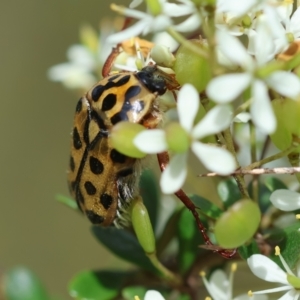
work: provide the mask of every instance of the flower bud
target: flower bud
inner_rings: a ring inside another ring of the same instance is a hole
[[[139,242],[146,254],[152,254],[156,252],[155,239],[153,230],[147,209],[143,203],[142,198],[139,196],[133,200],[131,204],[131,218],[133,227],[136,235]]]
[[[138,158],[142,158],[146,156],[146,154],[142,152],[133,144],[133,140],[137,134],[146,129],[141,125],[140,124],[123,121],[118,123],[112,128],[110,139],[112,144],[112,145],[115,149],[121,153],[130,157]]]
[[[170,51],[168,47],[161,45],[155,45],[151,50],[151,58],[160,66],[167,67],[171,68],[173,65],[175,61],[175,57],[174,56]]]
[[[173,122],[169,124],[168,124],[166,128],[165,129],[166,135],[166,139],[168,146],[169,149],[177,153],[183,153],[187,151],[190,145],[190,139],[188,134],[184,128],[178,123],[177,122]]]

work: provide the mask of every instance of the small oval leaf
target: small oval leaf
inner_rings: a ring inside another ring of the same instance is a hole
[[[218,242],[221,247],[230,249],[238,247],[242,245],[247,241],[252,238],[258,227],[260,222],[261,214],[257,204],[250,200],[245,199],[236,203],[227,211],[226,211],[216,223],[215,228],[215,235]]]

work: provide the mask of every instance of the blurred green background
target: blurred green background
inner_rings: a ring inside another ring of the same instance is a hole
[[[74,93],[64,88],[61,84],[50,82],[47,78],[47,71],[50,66],[66,61],[66,49],[79,41],[78,32],[80,25],[88,23],[97,29],[102,16],[116,15],[108,9],[112,1],[100,0],[56,0],[52,1],[30,0],[17,0],[15,1],[2,1],[1,6],[0,30],[1,42],[1,88],[0,133],[2,138],[0,154],[0,180],[1,196],[0,209],[1,213],[0,226],[0,268],[1,272],[17,265],[26,265],[39,275],[51,294],[67,295],[67,282],[77,272],[84,269],[119,266],[120,262],[98,244],[90,233],[90,225],[88,221],[72,210],[55,201],[55,194],[60,193],[67,195],[66,173],[69,157],[70,134],[72,126],[74,109],[78,98]],[[123,1],[114,1],[119,4]],[[123,3],[129,4],[129,0]]]

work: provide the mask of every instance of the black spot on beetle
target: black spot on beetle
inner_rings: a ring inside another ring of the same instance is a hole
[[[90,181],[86,181],[84,184],[85,189],[88,195],[94,195],[96,192],[97,191],[95,187]]]
[[[80,113],[82,109],[82,98],[80,98],[76,106],[76,113]]]
[[[133,174],[133,168],[130,168],[122,170],[117,173],[117,177],[125,177],[129,175]]]
[[[100,197],[100,202],[107,211],[111,205],[113,201],[113,200],[112,196],[109,195],[105,193],[103,193]]]
[[[91,172],[97,175],[102,173],[104,169],[104,167],[100,160],[99,160],[95,157],[91,156],[89,160],[90,168]]]
[[[107,111],[113,108],[115,105],[117,101],[117,98],[115,94],[111,93],[107,95],[103,100],[102,107],[102,111]]]
[[[75,162],[73,156],[70,156],[70,163],[69,161],[70,167],[70,169],[73,173],[75,169]]]
[[[96,214],[92,211],[90,210],[86,210],[86,215],[93,224],[99,224],[103,223],[104,219],[104,217]]]
[[[92,99],[94,102],[97,102],[103,93],[107,88],[108,87],[101,85],[99,85],[97,86],[93,89],[91,93]]]
[[[117,151],[118,150],[112,149],[110,155],[110,157],[114,163],[125,163],[126,159],[126,156]]]
[[[82,147],[82,143],[77,129],[78,128],[74,127],[73,132],[73,144],[74,148],[78,150]]]

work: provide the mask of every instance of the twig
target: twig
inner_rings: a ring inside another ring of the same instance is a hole
[[[244,169],[237,170],[234,172],[229,175],[232,175],[242,174],[245,175],[254,175],[273,174],[291,174],[300,173],[300,167],[283,167],[279,168],[260,168],[249,170],[242,170]],[[210,177],[221,176],[217,173],[215,173],[211,172],[212,173],[201,174],[197,176],[199,177]]]

